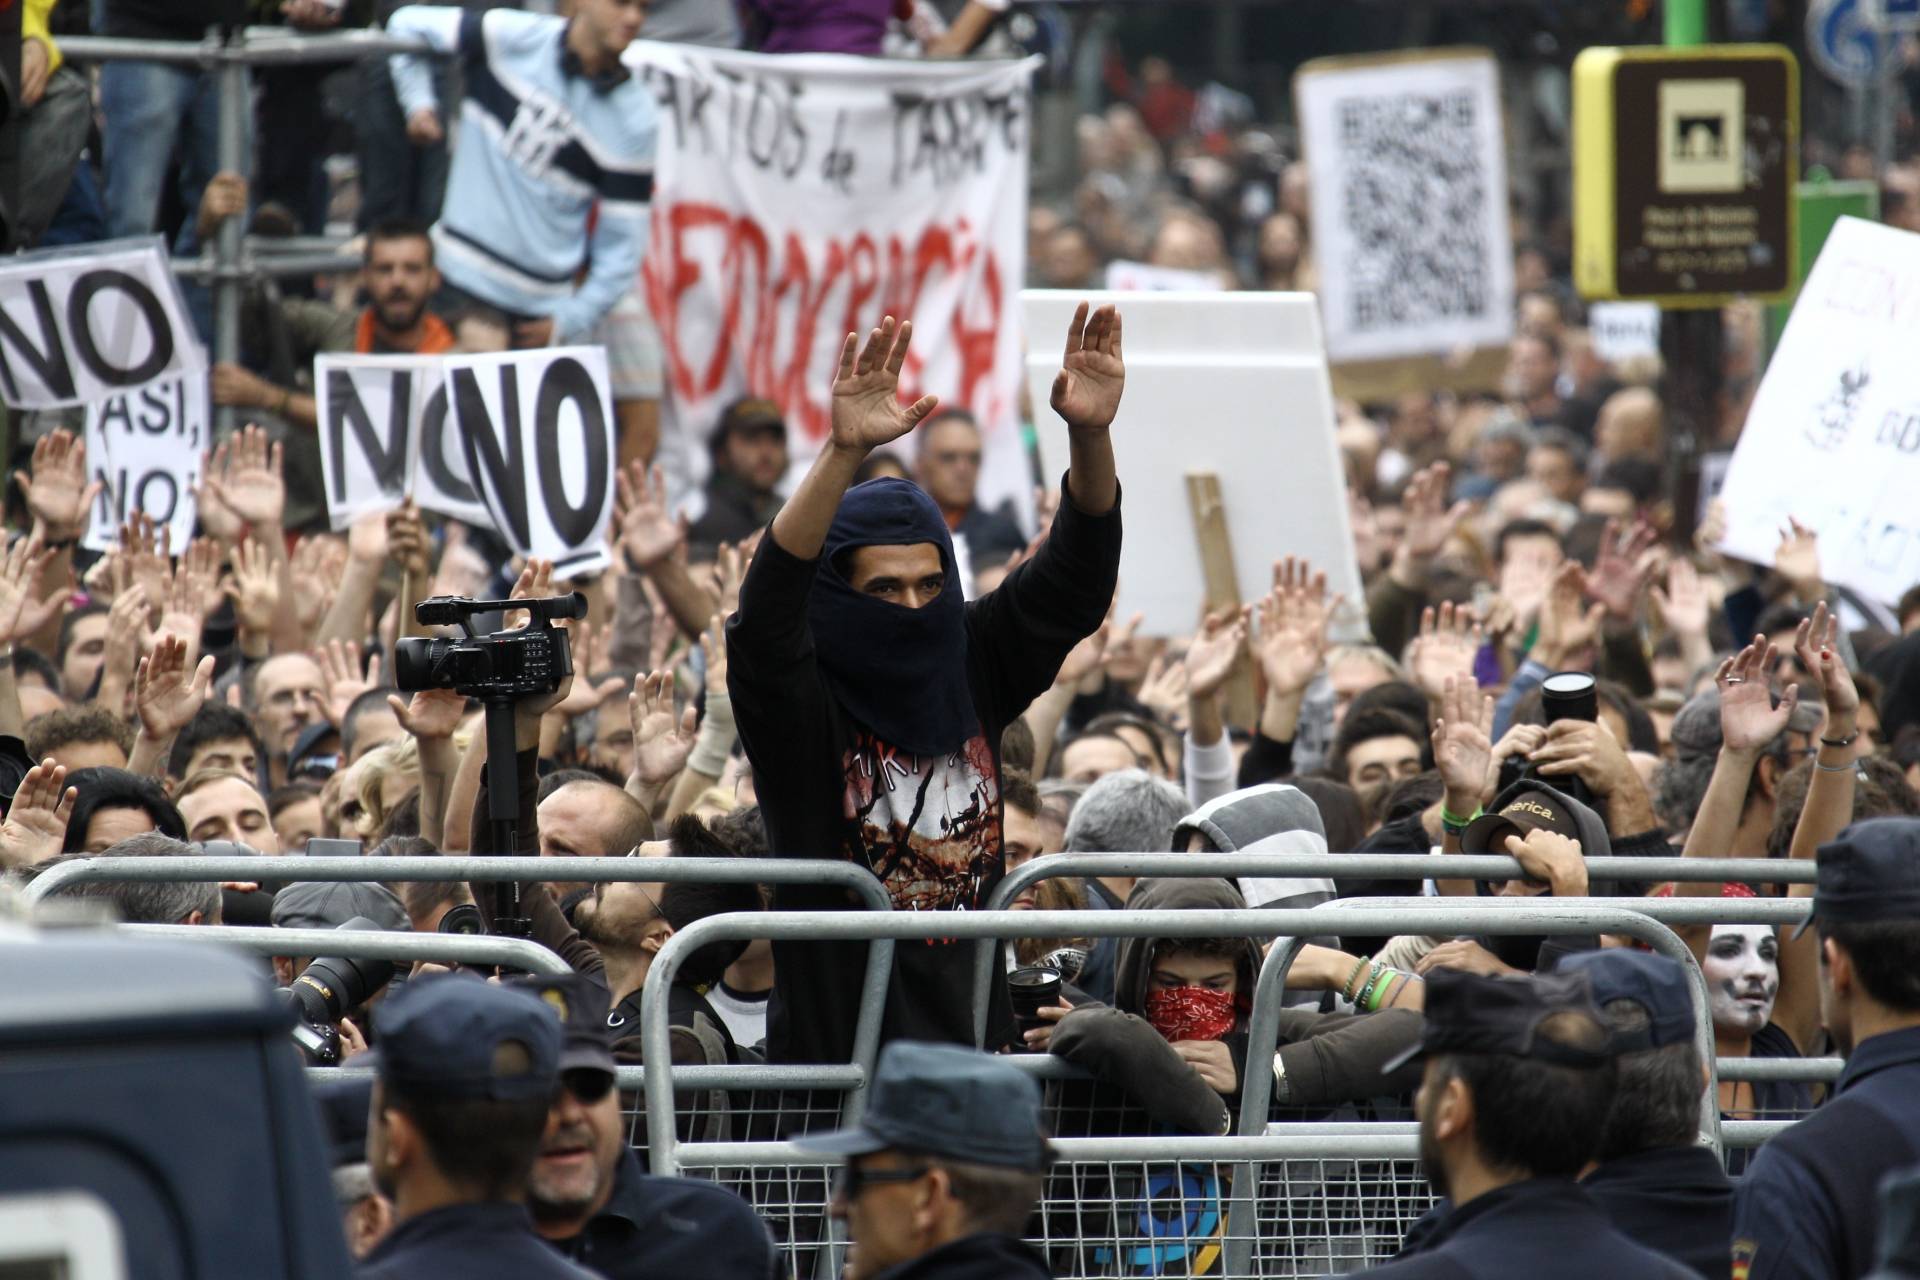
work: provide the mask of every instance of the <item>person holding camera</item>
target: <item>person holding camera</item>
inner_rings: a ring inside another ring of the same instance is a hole
[[[1114,593],[1120,548],[1119,490],[1109,433],[1125,383],[1120,316],[1109,306],[1092,313],[1082,304],[1073,319],[1050,403],[1068,425],[1072,460],[1051,532],[999,588],[965,602],[947,523],[932,498],[909,482],[890,477],[852,486],[855,473],[870,452],[903,436],[933,412],[937,399],[898,400],[912,327],[889,318],[865,340],[847,335],[832,392],[830,437],[753,558],[727,631],[729,690],[773,849],[786,855],[844,857],[875,872],[900,910],[977,910],[1004,874],[998,753],[1003,729],[1048,687],[1072,647],[1099,628]],[[778,943],[767,1049],[776,1062],[847,1061],[867,952],[865,944]],[[897,947],[883,1037],[973,1043],[971,948],[903,941]],[[839,909],[849,905],[842,890],[780,885],[775,909]],[[1011,1018],[1003,986],[995,985],[990,1035],[1010,1039]]]

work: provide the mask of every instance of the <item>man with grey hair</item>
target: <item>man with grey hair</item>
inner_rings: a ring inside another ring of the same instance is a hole
[[[92,881],[69,885],[55,890],[51,897],[104,900],[112,904],[119,919],[125,923],[211,925],[222,924],[222,887],[214,882]],[[146,832],[126,838],[100,852],[101,857],[151,857],[192,856],[196,851],[191,844],[156,832]],[[60,857],[42,866],[53,866],[68,859]]]
[[[1188,811],[1186,796],[1180,788],[1137,769],[1116,770],[1090,785],[1074,805],[1065,834],[1065,852],[1154,853],[1171,851],[1174,831]],[[1117,939],[1097,939],[1075,985],[1101,1003],[1112,1004],[1116,977]],[[1122,909],[1135,884],[1132,877],[1086,878],[1086,902],[1091,909]]]
[[[1684,839],[1702,805],[1722,745],[1720,692],[1711,687],[1692,698],[1677,712],[1670,732],[1674,755],[1656,773],[1654,803],[1657,816],[1677,843]],[[1782,779],[1793,767],[1816,749],[1815,737],[1820,731],[1825,714],[1818,699],[1802,700],[1788,718],[1786,728],[1765,746],[1752,774],[1736,831],[1728,847],[1715,853],[1730,857],[1766,857]]]

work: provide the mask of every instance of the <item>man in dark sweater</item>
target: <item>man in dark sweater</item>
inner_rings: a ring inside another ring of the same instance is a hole
[[[775,854],[855,859],[885,882],[899,911],[978,909],[1003,875],[998,774],[1000,733],[1051,681],[1070,649],[1099,626],[1114,591],[1120,547],[1119,495],[1109,434],[1124,384],[1120,317],[1108,306],[1090,316],[1083,305],[1074,318],[1050,402],[1069,427],[1071,463],[1050,537],[996,591],[964,603],[946,523],[928,495],[904,480],[882,479],[848,489],[867,453],[904,435],[934,410],[934,396],[902,407],[896,395],[912,327],[889,319],[864,344],[848,335],[833,388],[830,438],[757,551],[727,630],[730,694]],[[851,1052],[865,944],[778,943],[768,1031],[769,1057],[776,1061],[846,1061]],[[968,1042],[972,1035],[972,948],[904,942],[897,947],[883,1037]],[[775,893],[775,909],[843,909],[844,891],[783,885]],[[1010,1039],[1011,1021],[1003,983],[993,992],[989,1034]]]

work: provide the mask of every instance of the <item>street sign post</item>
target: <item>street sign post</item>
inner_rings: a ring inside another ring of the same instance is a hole
[[[1644,299],[1672,308],[1716,307],[1737,296],[1775,298],[1791,290],[1796,265],[1794,187],[1797,166],[1798,68],[1790,51],[1773,45],[1726,45],[1685,48],[1591,48],[1574,63],[1575,279],[1580,293],[1591,299]]]

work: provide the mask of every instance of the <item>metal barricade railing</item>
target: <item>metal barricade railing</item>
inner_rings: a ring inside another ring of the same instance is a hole
[[[153,857],[77,859],[50,867],[21,890],[29,904],[73,884],[108,881],[188,882],[209,881],[383,881],[540,882],[555,879],[581,883],[660,882],[802,884],[844,888],[869,912],[890,912],[893,904],[884,886],[866,869],[845,861],[810,859],[686,858],[574,858],[558,864],[553,858],[492,856],[294,857]],[[870,1072],[876,1054],[894,947],[891,939],[878,939],[871,946],[862,985],[853,1046],[853,1065]],[[302,951],[282,954],[343,954]]]
[[[1125,854],[1087,852],[1050,854],[1035,858],[1005,875],[983,906],[984,911],[1002,910],[1027,889],[1048,878],[1113,876],[1134,879],[1249,876],[1266,877],[1427,880],[1444,870],[1446,879],[1508,880],[1524,875],[1516,859],[1497,855],[1200,853]],[[1809,860],[1605,857],[1586,860],[1590,878],[1598,881],[1812,883],[1815,865]],[[996,940],[977,943],[975,959],[975,1042],[983,1045],[988,1014],[988,985],[1001,950]],[[1683,908],[1673,919],[1675,923],[1740,922],[1730,915],[1723,922],[1709,905]],[[1733,899],[1699,899],[1704,904],[1737,902]],[[1606,899],[1611,904],[1647,899]],[[1084,931],[1060,936],[1086,936]]]
[[[261,955],[440,962],[479,967],[505,966],[535,973],[564,974],[572,972],[568,964],[548,948],[525,939],[453,934],[415,934],[392,931],[305,929],[148,924],[123,924],[108,927],[125,932],[231,946]]]

